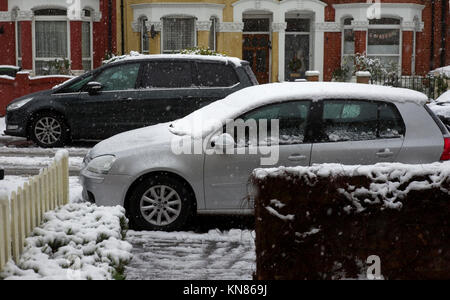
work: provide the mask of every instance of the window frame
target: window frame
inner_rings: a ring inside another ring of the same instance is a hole
[[[284,104],[295,102],[304,102],[309,103],[309,111],[307,117],[305,121],[306,125],[305,126],[305,132],[304,139],[302,143],[287,144],[278,144],[278,146],[285,146],[302,145],[309,144],[313,143],[314,129],[314,120],[313,116],[317,103],[310,99],[293,99],[295,100],[284,101],[271,103],[260,106],[247,111],[241,114],[233,119],[234,123],[238,120],[244,120],[244,116],[255,112],[258,110],[266,108],[273,106]],[[222,129],[222,133],[227,133],[226,128],[227,130],[227,124],[225,124]],[[257,147],[261,147],[258,143]],[[248,148],[247,144],[244,148]],[[259,131],[257,136],[259,137]],[[259,130],[259,125],[257,129]]]
[[[93,31],[94,27],[93,26],[94,20],[93,18],[94,14],[94,10],[90,8],[85,8],[81,11],[83,11],[82,20],[83,23],[89,23],[90,33],[89,31],[90,47],[90,54],[89,58],[82,55],[82,59],[83,65],[84,67],[84,62],[90,62],[90,70],[83,70],[85,71],[89,71],[93,70],[94,66],[94,62],[93,55],[94,51],[93,42],[94,44],[93,35]],[[89,11],[90,15],[86,16],[86,11]],[[82,44],[83,42],[83,37],[82,35],[81,42]]]
[[[366,32],[366,53],[367,57],[374,59],[378,58],[391,57],[397,57],[397,74],[401,74],[402,67],[403,33],[400,19],[394,17],[392,18],[383,17],[380,19],[391,19],[399,21],[398,24],[371,24],[369,23],[368,28]],[[369,53],[369,36],[371,30],[376,30],[379,29],[388,29],[397,30],[399,33],[399,54],[375,54]],[[383,64],[384,68],[386,66]]]
[[[165,54],[169,54],[178,53],[185,48],[172,50],[170,49],[165,49],[166,28],[165,29],[164,23],[165,23],[167,19],[179,19],[192,20],[193,24],[193,45],[190,47],[186,47],[188,48],[192,48],[197,47],[197,32],[196,17],[190,16],[186,16],[168,15],[170,16],[166,16],[161,19],[162,23],[161,38],[161,53]]]
[[[68,13],[67,9],[53,8],[47,8],[50,9],[56,9],[61,11],[65,10],[67,15],[35,15],[36,12],[42,10],[48,10],[46,9],[37,9],[33,10],[32,31],[32,37],[33,41],[32,45],[33,65],[33,69],[36,74],[36,62],[48,62],[64,58],[70,61],[71,57],[70,25],[70,21],[67,14]],[[66,44],[67,50],[66,57],[37,57],[36,52],[37,54],[36,43],[36,22],[63,22],[64,20],[66,23]]]

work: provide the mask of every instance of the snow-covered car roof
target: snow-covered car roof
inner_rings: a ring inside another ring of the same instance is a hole
[[[226,98],[215,102],[196,111],[182,119],[176,121],[172,123],[170,130],[173,134],[183,136],[187,135],[196,138],[201,138],[222,127],[228,120],[237,118],[244,113],[261,106],[282,101],[306,99],[315,101],[319,101],[323,99],[365,99],[392,102],[412,102],[423,106],[428,100],[427,96],[419,92],[413,90],[365,84],[326,82],[286,82],[284,83],[275,83],[250,87],[236,92],[230,95]]]
[[[131,54],[122,56],[114,57],[112,59],[104,61],[105,64],[114,63],[132,60],[149,59],[149,60],[154,59],[177,59],[204,60],[227,63],[233,63],[236,67],[241,66],[244,61],[240,59],[235,57],[231,57],[216,55],[211,55],[177,54],[160,54],[148,55],[140,54],[136,52],[132,52]]]
[[[448,90],[435,100],[437,101],[435,102],[450,102],[450,90]]]

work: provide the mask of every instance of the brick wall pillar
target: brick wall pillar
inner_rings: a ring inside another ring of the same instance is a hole
[[[403,31],[403,35],[402,40],[403,38],[402,47],[402,75],[408,75],[406,76],[412,75],[412,70],[413,56],[414,50],[413,52],[414,38],[414,32],[412,31]]]
[[[83,69],[82,58],[82,22],[80,21],[70,21],[70,43],[71,47],[70,51],[71,55],[70,60],[71,58],[71,67],[72,71],[82,71]]]
[[[355,54],[360,53],[358,54],[363,54],[367,52],[367,47],[366,49],[367,41],[367,32],[366,30],[362,31],[360,30],[358,30],[354,32],[355,38]]]
[[[32,34],[32,21],[20,21],[21,25],[21,40],[22,62],[22,69],[27,70],[31,70],[33,69],[33,65]]]

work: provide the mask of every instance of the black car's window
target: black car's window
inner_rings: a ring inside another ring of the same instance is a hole
[[[80,92],[85,85],[93,79],[93,75],[91,74],[87,76],[78,80],[72,84],[66,87],[59,91],[57,92],[60,93],[76,93]]]
[[[258,145],[267,145],[271,144],[288,145],[304,143],[307,123],[311,105],[311,101],[293,101],[265,106],[254,110],[242,116],[235,121],[235,125],[234,132],[228,132],[234,136],[238,147],[247,146],[255,143],[255,139]],[[267,132],[261,132],[261,125],[262,121],[267,123]],[[272,120],[278,121],[278,128],[272,127]],[[239,120],[244,121],[238,125]],[[245,128],[239,128],[242,124]],[[255,128],[250,125],[254,124]]]
[[[136,83],[139,73],[140,63],[131,63],[129,64],[123,64],[111,67],[106,69],[95,78],[95,81],[101,83],[103,87],[102,91],[116,91],[131,90],[136,88]]]
[[[189,62],[184,62],[170,61],[168,62],[151,62],[147,64],[146,69],[144,73],[142,85],[143,88],[189,88],[193,86],[192,75],[192,64]]]
[[[405,129],[403,121],[395,106],[391,104],[367,101],[351,100],[331,100],[323,102],[323,114],[321,122],[317,129],[319,130],[319,142],[361,141],[400,137],[404,135]]]
[[[197,63],[198,73],[198,83],[200,87],[229,87],[237,84],[239,81],[235,71],[231,65],[227,65],[219,63],[208,63],[201,62]]]

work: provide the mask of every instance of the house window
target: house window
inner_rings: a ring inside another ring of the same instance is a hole
[[[352,24],[353,18],[348,18],[344,20],[343,25],[343,43],[342,60],[342,64],[349,67],[351,71],[354,67],[355,49],[355,36],[354,31],[352,27]]]
[[[217,47],[217,33],[216,35],[217,29],[217,25],[218,21],[217,18],[213,17],[209,20],[211,20],[210,34],[209,39],[209,49],[216,51]]]
[[[169,17],[163,19],[163,53],[173,53],[188,48],[192,48],[196,46],[195,18],[189,17]]]
[[[286,20],[287,26],[285,40],[285,78],[292,81],[305,77],[305,73],[310,69],[311,53],[311,19],[307,18],[287,17]]]
[[[93,26],[91,17],[93,13],[88,8],[83,11],[82,34],[82,56],[83,70],[88,71],[92,70],[92,28]]]
[[[67,11],[59,9],[43,9],[34,11],[35,19],[34,23],[35,37],[35,72],[37,75],[48,74],[56,73],[55,69],[50,67],[50,62],[57,60],[68,60],[68,51],[69,47],[68,42],[68,26]]]
[[[150,41],[149,39],[149,35],[146,23],[147,23],[148,19],[144,17],[143,17],[139,19],[139,23],[140,29],[139,27],[140,33],[141,53],[145,54],[149,54],[149,45]]]
[[[367,55],[372,58],[378,58],[387,69],[398,70],[400,64],[401,38],[400,20],[391,18],[383,18],[377,19],[369,20]]]

